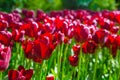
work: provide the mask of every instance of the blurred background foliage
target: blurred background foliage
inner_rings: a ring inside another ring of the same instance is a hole
[[[120,8],[120,0],[0,0],[0,11],[10,12],[12,10],[17,8],[20,9],[26,8],[27,9],[34,10],[41,9],[46,12],[48,12],[52,10],[56,10],[69,9],[88,9],[97,11],[106,9],[111,10],[113,10],[120,9],[119,6]]]

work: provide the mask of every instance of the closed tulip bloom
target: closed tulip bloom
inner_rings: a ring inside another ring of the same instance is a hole
[[[78,64],[78,56],[76,55],[72,55],[74,56],[69,56],[69,61],[72,66],[77,66]]]
[[[54,80],[54,75],[48,75],[47,77],[46,75],[46,80]]]
[[[10,47],[6,47],[2,44],[0,44],[0,71],[3,71],[7,69],[8,68],[11,56],[11,48]]]
[[[5,44],[3,45],[9,46],[11,42],[12,38],[12,34],[8,31],[0,31],[0,43]]]
[[[82,51],[85,53],[95,53],[96,47],[97,49],[97,44],[93,41],[87,41],[83,43],[82,47]]]

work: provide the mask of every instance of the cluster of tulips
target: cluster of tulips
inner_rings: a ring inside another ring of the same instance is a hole
[[[26,10],[22,9],[24,10],[15,10],[10,13],[0,12],[0,71],[4,71],[8,68],[12,53],[12,49],[14,48],[14,44],[16,43],[20,43],[21,44],[24,51],[24,54],[26,58],[31,60],[37,63],[42,64],[43,60],[48,60],[52,55],[53,51],[55,50],[57,46],[62,44],[63,43],[66,45],[71,44],[73,39],[75,40],[75,44],[72,46],[73,54],[69,55],[68,59],[71,66],[79,66],[80,55],[81,53],[88,54],[94,54],[99,48],[106,47],[110,50],[112,56],[116,58],[117,52],[117,51],[120,47],[120,37],[119,33],[120,15],[120,11],[109,11],[107,10],[99,12],[96,12],[88,10],[70,10],[56,11],[52,11],[48,13],[44,13],[43,11],[39,10],[35,13],[33,10]],[[19,66],[18,70],[9,70],[8,75],[8,79],[11,80],[30,80],[33,74],[33,69],[25,70],[23,66]],[[46,77],[46,80],[55,80],[53,79],[55,78],[50,76]]]

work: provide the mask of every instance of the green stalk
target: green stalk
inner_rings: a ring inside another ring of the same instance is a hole
[[[79,57],[78,70],[77,80],[80,80],[81,72],[81,64],[82,52],[82,43],[80,46],[80,52]]]
[[[65,67],[66,65],[65,66],[66,57],[68,49],[68,45],[67,43],[65,50],[63,54],[63,59],[62,72],[62,80],[64,80]],[[64,51],[60,51],[62,52]],[[62,54],[63,53],[61,53],[61,54]]]
[[[58,80],[62,80],[60,79],[61,77],[61,73],[60,75],[61,71],[61,63],[62,53],[61,53],[63,50],[63,43],[61,47],[61,45],[58,46],[58,55],[57,60],[58,58],[58,66],[57,64],[58,71],[57,75],[58,73]]]
[[[73,67],[72,72],[72,79],[70,80],[74,80],[75,79],[76,71],[76,67]]]
[[[19,48],[20,56],[20,60],[22,64],[23,66],[24,64],[25,57],[23,51],[21,44],[20,46],[20,50]],[[30,63],[29,62],[29,64],[30,64]]]
[[[0,80],[2,80],[2,72],[0,72]]]
[[[43,64],[39,65],[40,72],[38,73],[40,74],[39,79],[41,80],[42,74],[42,65]]]
[[[98,53],[100,50],[100,49],[99,47],[95,54],[95,62],[93,75],[93,80],[96,80],[96,75],[97,63],[98,57]]]
[[[20,61],[21,61],[19,57],[21,57],[20,54],[19,49],[20,51],[20,44],[18,43],[16,43],[17,51],[15,54],[17,55],[17,60],[15,61],[17,61],[15,66],[17,69],[19,62]]]

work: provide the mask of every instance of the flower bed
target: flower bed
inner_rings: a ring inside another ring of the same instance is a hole
[[[0,59],[1,63],[0,63],[1,79],[4,80],[8,79],[9,80],[42,80],[120,80],[120,53],[119,55],[120,49],[120,15],[120,11],[109,11],[107,10],[99,12],[96,12],[88,10],[70,10],[56,11],[52,11],[48,13],[42,12],[44,11],[39,10],[35,13],[34,11],[30,10],[23,10],[21,11],[15,10],[10,13],[0,12]]]

